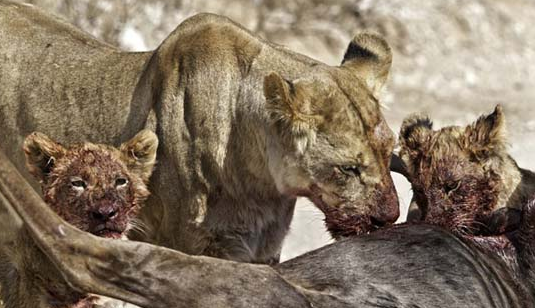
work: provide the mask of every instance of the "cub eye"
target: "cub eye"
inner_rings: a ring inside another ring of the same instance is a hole
[[[87,186],[87,185],[83,180],[77,179],[75,179],[71,181],[71,185],[76,189],[82,189],[82,190],[86,188]]]
[[[116,187],[120,187],[126,185],[128,182],[129,181],[125,178],[117,178],[115,181],[115,185]]]
[[[355,165],[345,165],[341,166],[338,166],[338,169],[343,173],[349,176],[360,176],[361,174],[361,172],[359,168]]]
[[[461,183],[461,181],[452,181],[444,184],[444,192],[447,194],[449,194],[455,191],[460,187]]]

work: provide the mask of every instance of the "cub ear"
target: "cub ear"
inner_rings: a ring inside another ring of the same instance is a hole
[[[470,125],[465,130],[465,142],[464,146],[478,159],[488,159],[491,155],[503,152],[506,146],[506,132],[505,117],[501,106],[497,105],[493,113],[481,116],[477,121]]]
[[[363,77],[371,91],[377,96],[383,86],[386,82],[391,67],[392,59],[392,52],[390,47],[384,38],[377,34],[364,32],[356,35],[350,43],[344,56],[342,63],[342,67],[346,67],[355,71],[359,76]]]
[[[424,147],[432,133],[432,121],[426,116],[419,114],[413,114],[404,119],[400,131],[399,139],[401,148],[400,153],[408,153],[411,161],[416,159],[421,156],[422,152],[425,150]],[[411,162],[407,162],[406,157],[402,157],[407,165],[412,165]]]
[[[127,165],[128,169],[138,174],[146,184],[147,183],[152,173],[156,160],[156,156],[158,145],[158,138],[152,131],[145,129],[136,134],[133,138],[126,142],[120,145],[120,150],[122,159]]]
[[[23,148],[26,159],[26,165],[30,173],[38,180],[43,181],[54,166],[55,161],[60,158],[65,154],[66,150],[61,144],[57,143],[44,134],[38,132],[34,132],[25,138],[23,145]]]
[[[308,145],[315,137],[315,129],[317,118],[310,114],[309,108],[301,93],[292,82],[284,79],[276,73],[272,73],[264,78],[264,95],[266,99],[266,107],[272,119],[283,136],[290,139],[294,142],[297,148],[298,152],[302,153]]]

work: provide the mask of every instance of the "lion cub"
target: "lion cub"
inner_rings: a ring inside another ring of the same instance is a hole
[[[518,167],[515,161],[507,154],[505,136],[505,120],[501,106],[497,106],[493,113],[482,116],[474,123],[465,127],[453,126],[443,128],[439,130],[432,130],[432,123],[427,117],[416,115],[411,116],[404,120],[400,134],[400,156],[407,167],[408,179],[411,183],[414,193],[408,220],[421,220],[442,226],[457,233],[465,235],[491,234],[499,231],[490,229],[497,224],[506,225],[506,221],[499,221],[509,217],[495,213],[504,213],[509,209],[521,209],[535,193],[535,173]]]
[[[146,186],[155,163],[158,140],[154,133],[144,129],[118,149],[107,145],[85,143],[66,148],[40,133],[33,133],[26,138],[24,145],[27,166],[31,174],[40,181],[44,198],[47,204],[64,219],[75,226],[94,235],[111,238],[122,238],[131,227],[144,199],[148,197],[149,193]],[[6,308],[32,308],[45,307],[80,308],[93,307],[97,297],[81,293],[71,288],[35,244],[27,232],[22,230],[8,247],[2,247],[0,253],[0,281],[2,285],[2,297]]]

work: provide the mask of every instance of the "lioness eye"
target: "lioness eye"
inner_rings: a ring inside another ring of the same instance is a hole
[[[115,182],[115,186],[118,187],[126,185],[128,181],[126,178],[117,178]]]
[[[361,172],[359,168],[355,165],[343,165],[345,166],[340,166],[338,167],[341,172],[347,175],[352,176],[360,176],[361,174]]]
[[[72,186],[77,189],[85,189],[87,185],[86,184],[83,180],[72,180],[71,183]]]

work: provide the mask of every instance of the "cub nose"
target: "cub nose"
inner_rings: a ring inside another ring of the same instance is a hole
[[[117,216],[117,210],[112,207],[102,207],[91,211],[90,215],[92,219],[101,222],[105,222],[110,220]]]

